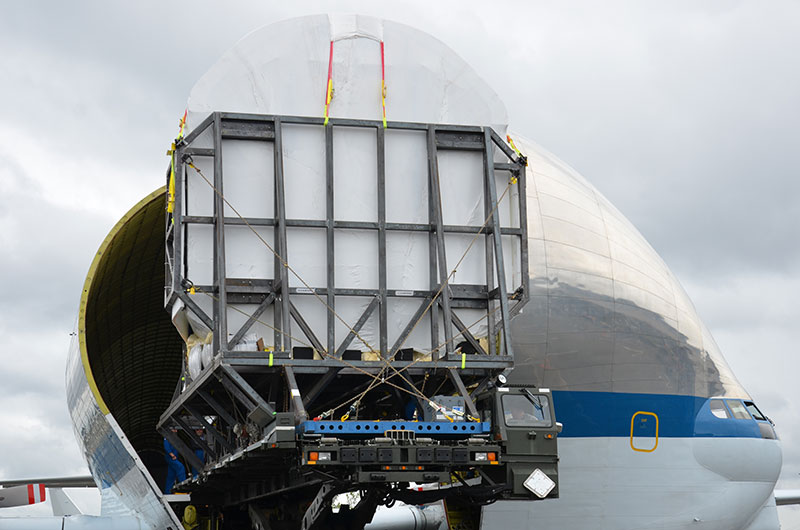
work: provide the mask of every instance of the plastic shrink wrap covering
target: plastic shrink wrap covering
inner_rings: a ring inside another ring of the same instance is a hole
[[[253,32],[234,46],[193,87],[188,104],[187,134],[213,111],[305,116],[323,116],[330,54],[334,94],[328,111],[331,118],[382,119],[381,78],[382,58],[385,64],[387,118],[392,121],[490,126],[504,138],[508,122],[505,107],[491,88],[453,51],[431,36],[401,24],[359,16],[322,16],[287,20]],[[325,288],[328,267],[333,267],[336,288],[379,289],[378,236],[374,230],[337,230],[334,262],[328,263],[325,231],[318,228],[289,227],[287,260],[297,274],[289,273],[290,288]],[[376,130],[338,127],[333,131],[334,219],[378,222]],[[324,220],[326,215],[325,129],[320,126],[282,124],[286,219]],[[425,131],[386,130],[386,222],[428,223],[428,163]],[[222,139],[224,197],[242,217],[275,218],[273,143]],[[438,152],[444,224],[481,226],[485,219],[482,182],[483,162],[481,152]],[[224,228],[226,278],[275,279],[275,257],[261,240],[274,246],[273,226],[238,226]],[[431,288],[428,232],[388,232],[386,240],[388,290],[426,290]],[[485,284],[486,274],[483,237],[470,248],[473,234],[449,233],[445,236],[448,269],[464,258],[450,281],[459,284]],[[213,226],[197,224],[185,227],[187,277],[196,285],[213,284]],[[187,171],[184,215],[213,216],[214,191],[194,170]],[[336,297],[335,343],[340,343],[355,322],[371,301],[371,296]],[[319,296],[292,294],[292,301],[318,337],[326,337],[327,309]],[[393,344],[416,312],[420,301],[395,297],[388,300],[388,344]],[[378,311],[373,313],[349,348],[371,353],[379,341]],[[430,316],[426,316],[403,345],[424,353],[431,350]],[[256,308],[255,304],[228,305],[228,340]],[[250,329],[269,346],[274,346],[273,311],[270,307]],[[518,285],[521,277],[518,252],[509,246],[505,257],[507,285]],[[519,218],[510,195],[498,207],[503,227],[517,227]],[[485,311],[461,308],[453,310],[468,326],[479,319]],[[198,157],[193,162],[213,182],[215,165],[210,157]],[[210,315],[213,301],[208,293],[196,292],[191,298]],[[194,141],[193,147],[213,147],[210,128]],[[195,316],[186,316],[196,334],[207,331]],[[486,337],[486,320],[471,329],[475,337]],[[498,175],[498,196],[509,184]],[[439,343],[444,342],[444,330],[439,326]],[[237,216],[228,205],[224,216]],[[301,335],[293,322],[290,335]]]
[[[204,370],[208,368],[212,364],[213,360],[213,348],[211,344],[205,344],[202,346],[201,357],[202,363],[202,367]]]
[[[257,344],[258,338],[255,334],[251,333],[246,335],[235,347],[234,345],[233,351],[253,351],[257,350]]]
[[[188,357],[188,366],[189,374],[192,379],[197,379],[202,371],[202,364],[201,353],[203,348],[203,344],[196,344],[189,350]]]

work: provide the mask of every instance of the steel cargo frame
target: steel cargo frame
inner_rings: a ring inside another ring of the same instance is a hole
[[[168,429],[174,425],[192,435],[187,417],[203,424],[215,441],[217,452],[230,454],[236,449],[229,433],[238,419],[231,408],[213,398],[209,389],[224,389],[247,413],[247,419],[265,428],[279,410],[272,390],[266,397],[255,388],[254,377],[271,376],[288,398],[287,404],[298,425],[309,418],[307,408],[338,375],[388,372],[387,380],[400,370],[413,377],[432,372],[442,374],[465,399],[469,414],[478,416],[471,394],[477,394],[494,376],[513,367],[514,356],[510,336],[510,320],[528,302],[529,292],[525,157],[510,147],[491,127],[400,122],[331,118],[326,125],[324,118],[213,112],[185,137],[176,141],[170,173],[174,174],[174,211],[167,216],[165,305],[169,311],[179,300],[213,332],[214,363],[195,380],[180,384],[170,407],[163,414],[157,427],[194,466],[203,467],[188,448]],[[289,272],[277,256],[285,257],[288,227],[316,228],[326,232],[326,255],[329,265],[335,261],[334,233],[338,230],[364,230],[378,232],[378,289],[336,288],[333,267],[329,266],[325,285],[311,288],[289,288]],[[375,129],[377,142],[377,222],[336,220],[333,197],[334,187],[333,136],[338,127]],[[288,219],[285,210],[282,126],[287,124],[325,127],[326,212],[324,220]],[[274,218],[226,217],[223,185],[222,140],[254,140],[274,143]],[[426,135],[428,175],[428,223],[386,222],[386,130],[415,130]],[[446,150],[482,152],[484,212],[487,222],[482,226],[443,224],[437,152]],[[226,276],[225,226],[240,226],[274,228],[275,267],[273,279],[239,279]],[[386,234],[393,231],[428,232],[430,289],[405,291],[387,289]],[[330,308],[335,308],[337,296],[365,296],[372,299],[344,339],[336,345],[334,314],[328,310],[325,339],[317,337],[291,298],[311,295],[321,297]],[[445,237],[446,233],[475,234],[485,242],[486,284],[449,284]],[[185,226],[209,225],[213,227],[213,284],[196,286],[187,275]],[[185,181],[195,158],[213,158],[213,216],[185,216],[186,188]],[[377,310],[380,330],[379,361],[342,359],[358,331]],[[397,358],[404,341],[428,307],[430,311],[431,361],[420,362]],[[271,305],[274,309],[274,351],[234,351],[247,332]],[[419,307],[397,340],[390,346],[387,334],[387,305],[393,296],[420,300]],[[515,188],[519,227],[501,227],[495,172],[505,172]],[[486,349],[452,310],[461,307],[486,309],[488,326]],[[507,286],[503,248],[505,235],[519,244],[520,284],[511,289]],[[290,332],[292,319],[315,350],[326,354],[324,359],[294,359]],[[230,303],[254,304],[257,308],[230,340],[226,309]],[[213,296],[212,314],[206,313],[189,295],[199,291]],[[212,134],[213,148],[197,147],[192,144],[207,130]],[[302,392],[297,381],[297,373],[318,378]],[[457,351],[453,340],[460,336],[469,344],[471,352]],[[217,430],[204,419],[210,413],[223,424]],[[215,456],[214,448],[198,439],[193,442]],[[461,376],[478,384],[470,393]],[[439,344],[440,324],[445,335],[445,344]]]

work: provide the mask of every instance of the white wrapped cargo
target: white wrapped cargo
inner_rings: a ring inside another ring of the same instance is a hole
[[[241,113],[382,120],[384,104],[389,121],[490,126],[504,139],[507,125],[506,110],[496,94],[467,64],[441,42],[406,25],[359,16],[318,16],[288,20],[251,33],[234,46],[193,87],[188,104],[187,135],[214,111]],[[332,268],[335,289],[374,290],[380,289],[379,238],[377,230],[336,230],[333,243],[336,251],[330,259],[324,228],[289,225],[284,256],[292,269],[288,278],[293,304],[316,336],[326,341],[329,309],[323,293]],[[333,220],[350,223],[380,221],[376,129],[337,126],[333,133]],[[225,198],[225,218],[276,219],[275,143],[252,140],[221,140],[224,152],[217,192]],[[286,123],[282,125],[282,164],[286,219],[305,222],[327,219],[325,127]],[[426,131],[385,129],[385,223],[429,224],[429,166]],[[386,289],[394,295],[387,300],[387,344],[393,345],[419,309],[419,301],[402,295],[432,289],[430,243],[428,231],[387,231],[386,236]],[[438,162],[443,225],[481,227],[486,220],[483,152],[439,151]],[[278,280],[279,267],[270,248],[276,248],[274,226],[240,224],[224,228],[224,263],[226,279],[270,281]],[[448,270],[451,284],[487,284],[487,241],[470,233],[447,233],[444,237]],[[214,284],[214,235],[212,223],[185,225],[185,277],[198,287]],[[181,214],[193,218],[213,217],[215,171],[213,157],[192,157],[196,170],[186,169]],[[340,344],[374,297],[357,295],[336,297],[335,338],[327,344]],[[508,190],[497,209],[502,227],[519,228],[519,211],[514,203],[516,188],[508,189],[508,173],[496,173],[497,196]],[[349,348],[364,352],[377,350],[380,332],[379,313],[374,310]],[[403,347],[429,353],[433,345],[429,312],[403,343]],[[519,243],[503,246],[506,282],[510,290],[522,281]],[[228,304],[227,325],[229,341],[259,305],[249,302]],[[487,335],[486,310],[461,307],[452,311],[480,338]],[[273,307],[268,307],[249,330],[269,347],[275,346]],[[210,316],[214,297],[201,288],[190,298]],[[213,148],[213,137],[210,128],[192,141],[195,148]],[[197,317],[187,318],[197,333],[208,331]],[[287,334],[302,337],[295,321]],[[445,342],[445,331],[439,326],[439,343]],[[329,71],[332,91],[328,92]]]

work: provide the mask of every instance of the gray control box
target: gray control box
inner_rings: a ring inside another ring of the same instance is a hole
[[[447,408],[446,412],[435,410],[427,402],[423,404],[423,421],[433,422],[440,421],[464,421],[465,405],[464,398],[459,396],[448,396],[439,395],[431,397],[431,401]],[[462,413],[460,414],[455,414],[454,411]]]

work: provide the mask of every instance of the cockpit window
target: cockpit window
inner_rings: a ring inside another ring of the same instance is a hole
[[[728,412],[722,400],[720,399],[712,399],[709,403],[710,408],[713,415],[717,418],[726,419],[730,417]]]
[[[543,427],[549,427],[551,423],[548,398],[537,395],[523,395],[516,394],[512,395],[503,395],[502,402],[506,426]]]
[[[744,405],[741,401],[737,400],[728,399],[726,402],[732,413],[734,418],[739,419],[751,419],[751,417]]]
[[[767,421],[767,419],[760,411],[755,405],[754,403],[750,402],[744,402],[747,409],[756,420]]]

